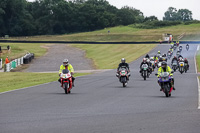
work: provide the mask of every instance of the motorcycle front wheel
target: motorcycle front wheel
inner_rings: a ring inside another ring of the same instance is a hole
[[[68,83],[64,83],[64,86],[65,94],[68,94]]]

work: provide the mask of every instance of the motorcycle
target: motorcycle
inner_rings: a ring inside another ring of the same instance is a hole
[[[179,46],[179,50],[181,53],[182,49],[182,46]]]
[[[189,48],[189,45],[186,45],[186,49],[188,52]]]
[[[60,75],[61,83],[61,87],[64,89],[65,93],[66,94],[67,94],[71,93],[72,85],[72,77],[70,71],[68,69],[64,69]]]
[[[148,69],[148,65],[147,64],[144,64],[140,67],[142,67],[142,71],[141,75],[144,79],[145,81],[147,77],[149,77]]]
[[[119,77],[119,81],[123,84],[123,87],[126,87],[128,83],[128,78],[129,80],[130,72],[129,74],[126,68],[126,67],[123,67],[119,69],[119,76],[117,73],[117,77]]]
[[[185,71],[185,67],[183,66],[185,66],[184,62],[179,62],[179,71],[181,74]]]
[[[177,51],[176,55],[178,58],[180,54],[181,56],[181,52],[179,51]]]
[[[167,55],[168,59],[170,59],[172,54],[171,55],[171,51],[168,51]]]
[[[162,63],[163,62],[159,62],[157,66],[157,68],[160,68]]]
[[[158,67],[158,60],[155,60],[154,62],[154,66],[157,67]],[[155,69],[155,68],[154,67],[154,69]]]
[[[177,47],[175,43],[173,49],[174,47],[174,49],[175,51]]]
[[[163,92],[164,92],[166,97],[170,97],[171,95],[171,91],[172,93],[173,88],[171,84],[172,79],[169,73],[168,72],[164,72],[160,74],[159,81],[161,87]],[[156,76],[159,74],[155,74]]]
[[[160,54],[155,55],[158,57],[158,60],[161,56],[161,54]]]
[[[172,64],[172,68],[174,71],[175,72],[178,68],[178,62],[177,61],[173,61]]]
[[[185,65],[184,64],[185,74],[189,68],[188,67],[188,63],[184,63]]]
[[[151,65],[152,69],[152,73],[154,71],[155,67],[155,65],[154,60],[150,60]]]

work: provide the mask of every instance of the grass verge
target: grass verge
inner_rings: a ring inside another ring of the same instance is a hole
[[[28,43],[24,44],[18,43],[0,43],[1,48],[2,46],[2,51],[4,52],[0,53],[0,58],[2,58],[4,62],[7,55],[8,57],[9,55],[9,59],[11,60],[24,56],[27,52],[34,53],[35,58],[36,57],[39,57],[43,55],[47,52],[47,50],[44,46],[45,44]],[[11,49],[10,51],[6,50],[6,48],[8,45],[12,48]]]
[[[41,84],[51,82],[59,80],[57,79],[59,78],[57,73],[28,73],[14,72],[10,72],[8,73],[0,73],[1,80],[0,81],[0,92],[2,92],[14,90],[26,87],[28,87]],[[80,76],[87,75],[90,73],[77,73],[74,75],[75,77]]]
[[[78,33],[74,34],[53,35],[45,36],[46,35],[41,36],[23,37],[8,38],[10,39],[8,40],[16,40],[35,41],[39,41],[37,40],[44,41],[86,41],[111,42],[119,42],[124,41],[129,42],[136,41],[136,42],[140,41],[144,42],[145,41],[157,41],[161,39],[162,39],[162,35],[165,33],[169,33],[173,35],[174,40],[177,40],[177,38],[180,34],[185,33],[185,36],[180,40],[199,40],[200,32],[200,25],[198,22],[197,24],[193,24],[187,25],[182,24],[174,26],[170,26],[161,28],[153,29],[141,29],[137,28],[133,25],[125,26],[121,26],[106,28],[104,29],[91,32]],[[109,33],[107,32],[110,31]]]
[[[198,51],[196,57],[196,61],[197,65],[196,63],[197,67],[197,70],[199,73],[200,69],[200,51]]]
[[[141,56],[147,53],[151,50],[157,45],[153,44],[102,44],[97,44],[93,45],[89,44],[73,44],[71,45],[82,49],[86,51],[86,57],[92,59],[97,69],[112,69],[116,68],[121,60],[121,58],[125,58],[127,62],[131,62],[135,60]]]

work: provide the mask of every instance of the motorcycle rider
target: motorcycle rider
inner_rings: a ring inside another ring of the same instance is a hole
[[[172,54],[173,52],[173,48],[170,48],[169,50]]]
[[[161,56],[161,52],[159,50],[157,53],[157,57],[159,58]]]
[[[174,48],[174,42],[173,41],[170,43],[172,48],[173,46]]]
[[[189,44],[187,44],[186,46],[186,50],[188,48],[189,50]]]
[[[158,83],[161,87],[159,80],[160,74],[163,72],[169,72],[170,75],[172,79],[171,84],[171,85],[173,88],[174,91],[175,89],[174,84],[174,80],[172,72],[171,74],[172,70],[169,66],[168,66],[166,61],[163,61],[160,68],[158,70],[158,74],[157,72],[158,76],[157,74],[158,79]],[[159,90],[162,91],[162,88]]]
[[[183,56],[181,55],[178,56],[178,61],[180,61],[180,59],[183,59]]]
[[[162,57],[163,61],[167,61],[167,59],[166,54],[163,54]]]
[[[189,71],[189,63],[187,59],[188,58],[184,58],[184,63],[187,64],[188,68]]]
[[[179,46],[179,41],[176,41],[177,46]]]
[[[62,72],[62,70],[67,69],[69,70],[72,76],[72,85],[74,88],[74,82],[75,78],[73,77],[74,71],[73,67],[70,63],[69,65],[68,59],[64,59],[63,62],[64,63],[60,66],[59,75],[59,77]],[[61,82],[61,81],[60,77],[58,81]]]
[[[153,58],[155,62],[155,60],[158,60],[158,58],[155,54]]]
[[[148,54],[144,57],[147,58],[149,59],[150,57]]]
[[[150,72],[149,69],[150,65],[149,67],[149,63],[148,63],[146,58],[143,58],[143,60],[140,65],[140,74],[142,71],[142,66],[143,64],[147,64],[148,66],[148,72]]]
[[[178,60],[176,56],[175,55],[171,62],[171,65],[175,60],[178,64]]]
[[[130,73],[129,64],[127,63],[126,62],[125,58],[123,58],[122,57],[121,62],[118,66],[117,71],[117,75],[115,76],[119,77],[119,72],[120,74],[119,69],[122,67],[126,67],[127,71],[128,69],[128,76],[129,74],[128,79],[129,81]]]

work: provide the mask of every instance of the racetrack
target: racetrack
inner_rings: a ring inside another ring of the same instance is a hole
[[[166,98],[163,92],[159,91],[159,87],[157,83],[157,79],[154,72],[145,82],[139,74],[139,65],[142,59],[141,58],[130,64],[131,72],[130,82],[126,88],[122,87],[115,75],[116,70],[107,71],[103,73],[94,74],[77,78],[75,82],[75,88],[72,89],[72,94],[66,95],[58,82],[53,82],[48,84],[32,87],[25,89],[2,94],[0,96],[0,133],[34,133],[38,132],[47,133],[118,133],[191,133],[199,133],[200,129],[200,120],[198,106],[198,92],[197,75],[195,70],[194,55],[198,45],[191,45],[189,51],[187,52],[184,44],[182,55],[188,58],[190,66],[188,73],[181,74],[177,72],[174,73],[176,91],[172,91],[172,97]],[[158,45],[149,55],[155,55],[159,49],[163,53],[169,49],[169,45]]]

